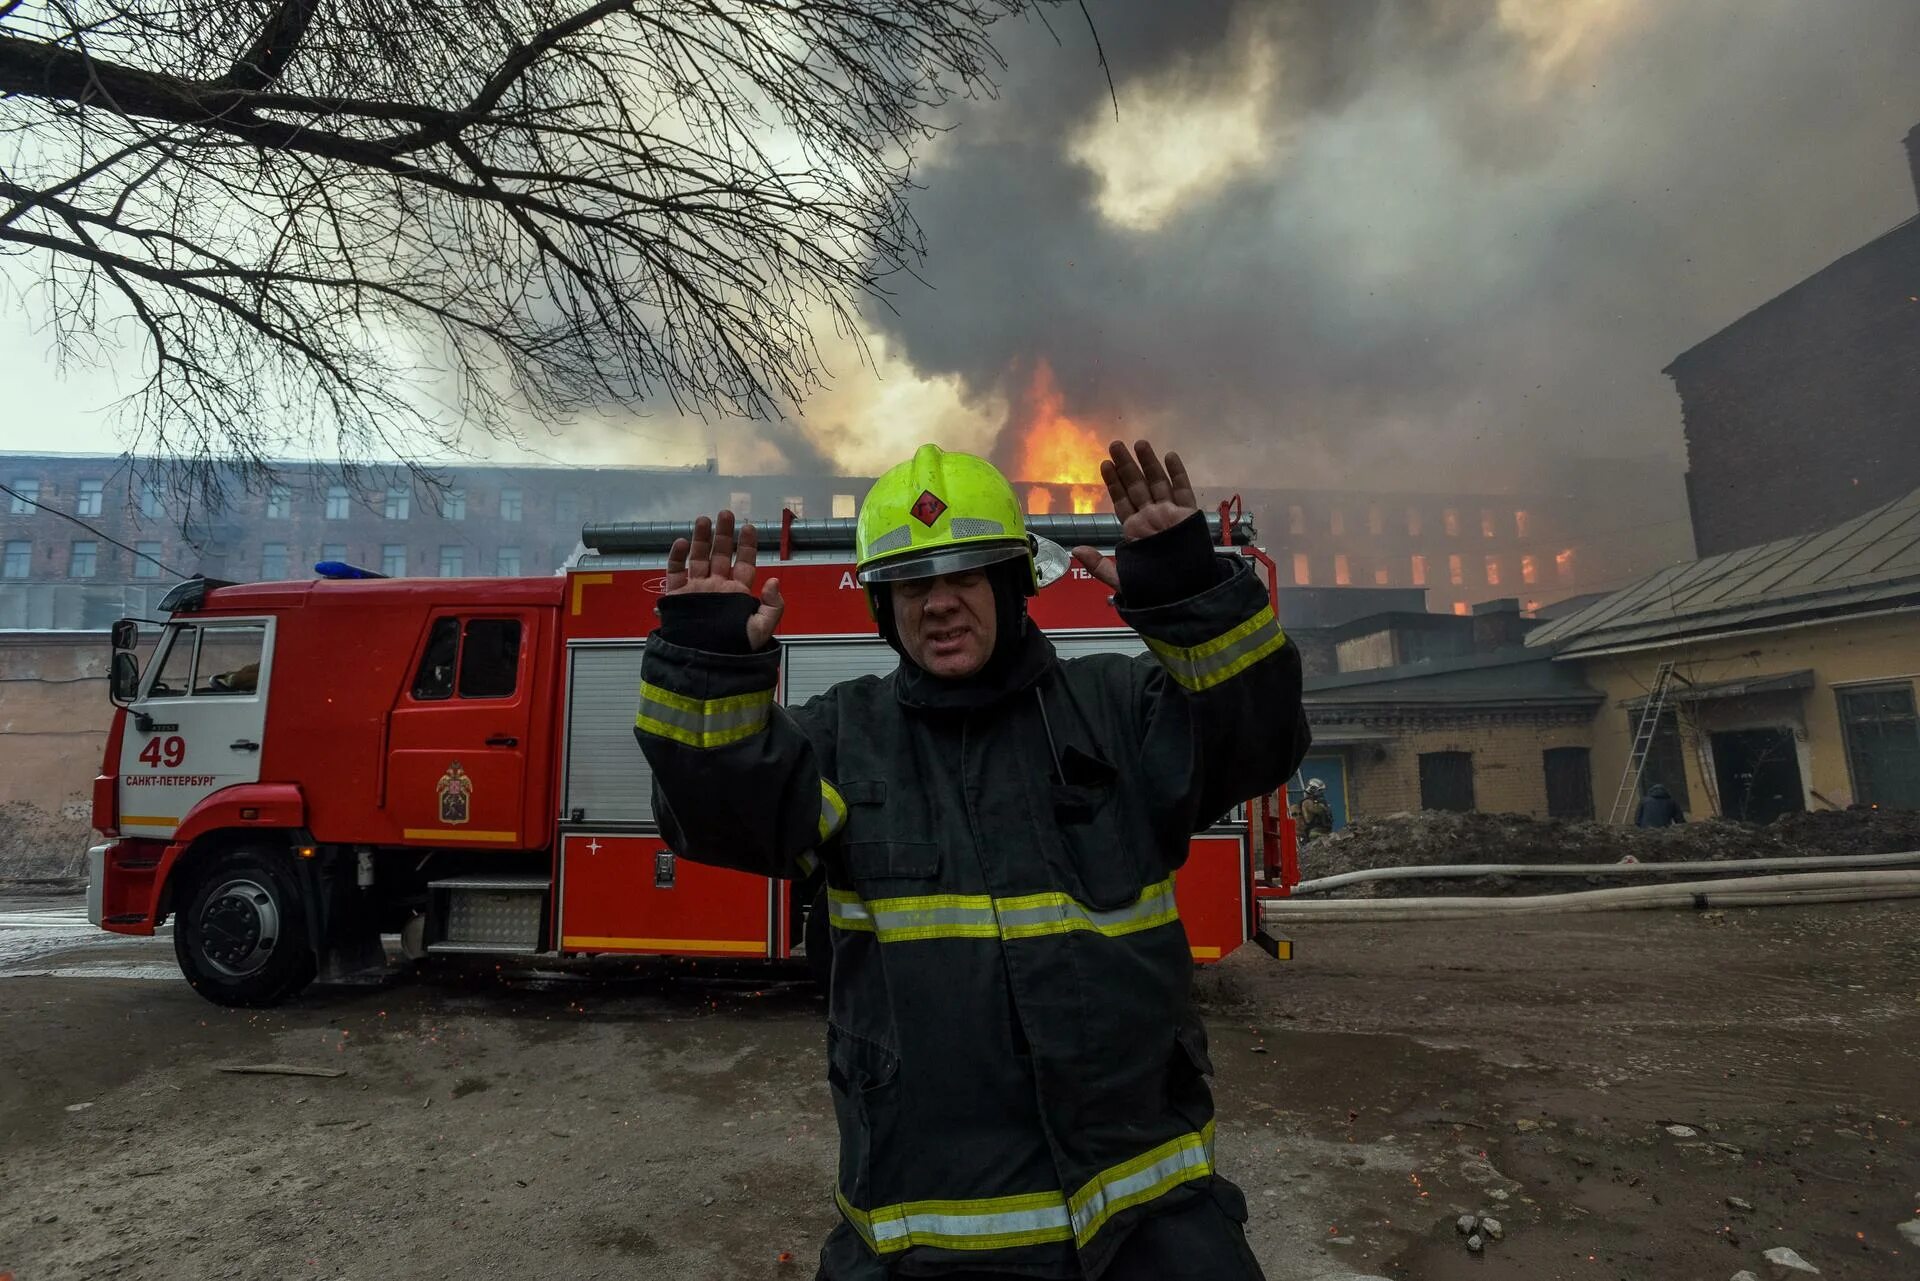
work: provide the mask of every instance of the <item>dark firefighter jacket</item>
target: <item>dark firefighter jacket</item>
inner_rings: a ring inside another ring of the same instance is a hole
[[[1193,834],[1292,774],[1307,746],[1299,662],[1247,560],[1209,555],[1188,598],[1119,612],[1148,642],[1153,658],[1103,655],[1056,662],[1049,644],[1020,687],[988,707],[949,711],[905,702],[898,674],[847,681],[795,710],[774,705],[779,650],[726,654],[674,644],[675,610],[666,608],[645,654],[637,736],[655,775],[655,806],[668,844],[689,858],[783,878],[815,850],[826,870],[834,947],[828,1041],[829,1077],[841,1138],[837,1199],[845,1220],[826,1245],[824,1274],[840,1279],[1009,1269],[1031,1276],[1098,1276],[1135,1220],[1183,1201],[1212,1181],[1213,1126],[1205,1032],[1189,1002],[1191,956],[1171,884]]]

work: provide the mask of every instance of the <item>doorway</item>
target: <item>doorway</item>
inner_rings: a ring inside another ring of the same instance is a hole
[[[1723,817],[1764,824],[1783,814],[1805,810],[1805,800],[1793,733],[1787,728],[1772,728],[1716,732],[1711,738]]]

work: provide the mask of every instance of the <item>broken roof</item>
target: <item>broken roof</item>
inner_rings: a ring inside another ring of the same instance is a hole
[[[1902,497],[1828,530],[1701,559],[1662,570],[1571,615],[1538,628],[1525,639],[1528,646],[1557,648],[1561,659],[1625,648],[1643,648],[1678,642],[1703,634],[1761,629],[1876,610],[1920,607],[1920,488]]]

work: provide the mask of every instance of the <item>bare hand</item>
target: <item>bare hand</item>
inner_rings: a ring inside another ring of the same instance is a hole
[[[757,569],[757,531],[751,523],[741,526],[736,547],[733,512],[722,509],[716,519],[697,517],[691,531],[691,539],[676,539],[667,557],[666,596],[708,593],[752,595]],[[761,649],[772,637],[785,609],[777,578],[767,580],[761,588],[759,608],[746,624],[751,649]]]
[[[1116,440],[1109,445],[1110,459],[1101,462],[1101,473],[1109,491],[1115,514],[1121,521],[1123,540],[1142,539],[1175,527],[1199,510],[1187,471],[1176,452],[1167,454],[1164,467],[1148,441],[1136,440],[1131,454],[1123,442]],[[1121,590],[1116,563],[1091,546],[1083,545],[1073,548],[1074,558],[1090,573],[1113,591]]]

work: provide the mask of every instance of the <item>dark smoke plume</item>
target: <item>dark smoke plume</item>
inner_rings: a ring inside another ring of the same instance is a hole
[[[1424,487],[1528,482],[1535,464],[1581,456],[1680,455],[1679,402],[1658,370],[1679,352],[1915,211],[1899,139],[1920,116],[1920,5],[1910,0],[1542,0],[1203,0],[1098,0],[1090,6],[1118,87],[1119,123],[1085,33],[1066,26],[999,31],[1012,66],[996,102],[972,104],[918,172],[916,211],[932,248],[924,280],[867,317],[924,375],[959,375],[969,397],[1012,396],[1037,358],[1050,361],[1073,417],[1108,431],[1156,431],[1212,476],[1258,476],[1246,483]],[[1237,158],[1154,222],[1123,223],[1103,213],[1100,157],[1150,142],[1197,103],[1233,127],[1161,149],[1163,172],[1208,149]]]

